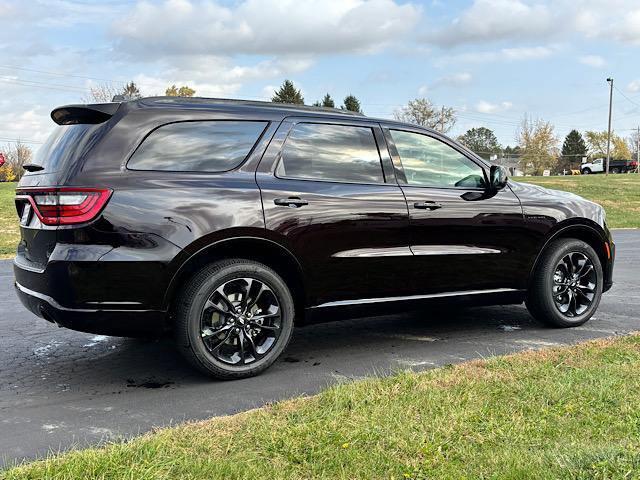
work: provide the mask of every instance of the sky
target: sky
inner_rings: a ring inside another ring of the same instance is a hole
[[[347,94],[355,94],[368,116],[387,118],[410,100],[421,96],[456,110],[458,121],[449,134],[454,137],[473,127],[492,128],[503,145],[514,145],[517,128],[524,115],[551,122],[560,141],[571,130],[606,130],[610,89],[605,78],[614,77],[613,129],[625,137],[640,124],[640,0],[412,0],[172,0],[152,1],[0,0],[0,145],[19,139],[37,149],[55,126],[48,115],[55,106],[86,101],[92,87],[105,84],[118,88],[128,81],[135,80],[144,96],[161,95],[169,84],[192,86],[198,96],[268,100],[285,78],[293,80],[309,105],[329,92],[339,104]]]

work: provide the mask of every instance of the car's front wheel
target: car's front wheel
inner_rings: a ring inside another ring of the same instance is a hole
[[[600,259],[591,246],[581,240],[564,238],[553,241],[543,252],[533,275],[526,304],[532,315],[538,320],[555,327],[570,327],[582,325],[592,317],[598,306],[602,295],[603,275]]]
[[[267,266],[254,261],[238,259],[217,262],[204,268],[189,281],[177,301],[176,314],[176,340],[181,351],[190,362],[203,372],[220,379],[235,379],[257,375],[269,367],[285,349],[292,335],[294,312],[294,304],[290,291],[280,276]]]

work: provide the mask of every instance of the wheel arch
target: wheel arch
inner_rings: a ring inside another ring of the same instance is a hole
[[[604,230],[594,222],[584,223],[561,223],[548,235],[538,253],[530,270],[527,283],[527,287],[529,287],[539,263],[541,257],[552,242],[561,238],[574,238],[583,241],[591,246],[599,257],[604,273],[606,264],[610,261],[605,244],[608,240]]]
[[[166,292],[163,304],[166,309],[171,312],[173,303],[183,284],[204,266],[219,260],[231,258],[239,258],[257,261],[271,268],[282,277],[289,288],[294,299],[296,311],[296,321],[302,321],[306,304],[306,292],[302,267],[296,258],[290,250],[276,242],[265,238],[252,236],[239,236],[216,241],[205,246],[194,253],[181,265],[172,278]]]

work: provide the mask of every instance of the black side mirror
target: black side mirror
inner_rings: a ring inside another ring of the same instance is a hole
[[[490,169],[490,183],[489,188],[494,191],[497,191],[503,188],[507,185],[508,176],[508,172],[506,168],[502,166],[492,165]]]

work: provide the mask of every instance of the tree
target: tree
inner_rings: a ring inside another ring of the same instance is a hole
[[[192,97],[196,92],[195,90],[185,85],[178,88],[177,88],[175,84],[167,88],[165,92],[165,96],[186,97]]]
[[[431,101],[425,98],[418,98],[409,102],[406,106],[398,110],[393,113],[394,118],[399,121],[410,123],[438,130],[444,133],[448,132],[456,123],[455,112],[453,108],[443,107],[439,109],[432,104]]]
[[[83,103],[106,103],[111,102],[114,96],[121,93],[111,84],[106,83],[104,84],[97,85],[89,88],[90,94],[82,98]]]
[[[554,133],[554,128],[551,124],[540,119],[533,121],[525,114],[517,133],[517,141],[522,150],[521,161],[521,168],[526,174],[537,175],[541,175],[545,169],[554,169],[557,164],[557,146],[558,140]]]
[[[136,84],[132,81],[127,83],[120,94],[124,96],[125,100],[133,100],[142,98],[140,91]]]
[[[350,94],[344,98],[343,103],[341,109],[358,113],[362,113],[361,106],[359,100],[355,96]]]
[[[483,127],[469,129],[465,134],[458,137],[458,141],[459,141],[475,153],[483,158],[488,160],[492,154],[497,154],[501,152],[501,147],[498,142],[497,138],[492,130]]]
[[[632,159],[637,160],[638,158],[638,143],[640,139],[640,135],[638,131],[634,130],[632,134],[627,138],[627,144],[630,151],[632,155]]]
[[[574,129],[570,131],[568,135],[566,136],[562,146],[561,155],[558,167],[559,171],[574,169],[578,167],[582,160],[587,154],[587,146],[580,132]]]
[[[313,105],[318,107],[335,108],[335,103],[333,99],[328,92],[323,98],[322,101],[318,101],[313,104]]]
[[[304,104],[304,99],[299,89],[296,89],[292,81],[287,79],[283,83],[281,87],[276,91],[275,91],[271,101],[275,103]]]
[[[585,135],[589,150],[590,157],[593,159],[598,158],[606,158],[608,131],[586,131]],[[631,159],[631,152],[625,140],[621,137],[612,132],[611,136],[610,153],[611,159]]]
[[[22,176],[24,172],[23,165],[31,162],[32,155],[32,151],[30,147],[18,141],[12,145],[8,145],[4,150],[5,163],[0,170],[0,180],[9,181],[19,180]]]

